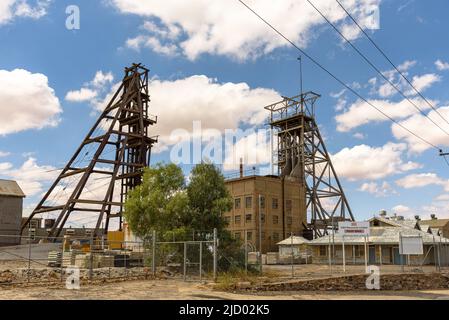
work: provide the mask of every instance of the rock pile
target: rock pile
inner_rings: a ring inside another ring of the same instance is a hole
[[[251,286],[251,288],[246,288],[236,285],[234,289],[237,290],[263,291],[345,291],[368,290],[366,285],[367,275],[353,275],[351,276],[345,276],[322,279],[289,281],[273,283],[267,283]],[[449,289],[449,274],[433,273],[424,274],[408,273],[406,274],[389,274],[380,276],[380,290],[404,290]]]

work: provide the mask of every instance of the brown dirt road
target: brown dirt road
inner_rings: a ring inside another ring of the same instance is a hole
[[[82,286],[80,290],[68,290],[61,286],[20,288],[0,287],[0,299],[11,300],[31,299],[44,300],[115,300],[119,299],[130,300],[205,300],[209,299],[244,300],[255,300],[260,299],[279,300],[372,300],[386,299],[391,300],[425,299],[449,300],[449,290],[405,291],[374,291],[352,292],[271,292],[256,295],[243,293],[234,293],[215,291],[210,285],[193,282],[184,282],[180,280],[137,280],[131,281]]]

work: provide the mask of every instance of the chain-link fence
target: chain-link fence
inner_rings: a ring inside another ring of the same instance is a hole
[[[72,281],[76,276],[81,281],[91,281],[113,279],[126,279],[156,277],[163,278],[177,278],[187,280],[215,279],[217,270],[217,233],[212,231],[209,238],[197,240],[187,239],[173,239],[173,241],[159,241],[156,232],[143,241],[130,241],[114,240],[69,236],[54,238],[49,242],[45,237],[25,236],[17,237],[15,242],[20,244],[0,247],[0,285],[62,283]],[[5,238],[9,239],[13,237],[0,235],[0,239]]]
[[[79,276],[80,281],[104,281],[115,279],[170,278],[188,281],[216,280],[218,275],[226,273],[248,274],[276,279],[289,278],[318,278],[327,276],[361,274],[366,273],[366,264],[379,266],[381,274],[418,272],[422,273],[449,272],[449,246],[444,243],[436,243],[425,247],[423,256],[404,256],[396,262],[396,247],[391,247],[391,254],[387,254],[390,249],[367,246],[366,251],[354,247],[346,248],[344,260],[341,248],[332,244],[321,246],[294,249],[289,247],[279,251],[260,254],[255,247],[247,242],[226,241],[226,236],[213,231],[193,233],[190,237],[168,239],[154,232],[143,241],[129,241],[68,236],[57,238],[51,243],[43,237],[20,237],[14,241],[21,244],[0,247],[0,286],[19,284],[67,283]],[[11,236],[0,235],[0,244],[3,238],[11,239]]]

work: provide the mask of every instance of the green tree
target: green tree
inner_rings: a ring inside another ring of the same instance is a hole
[[[177,166],[173,164],[164,165],[160,163],[152,168],[146,168],[144,172],[142,184],[130,191],[125,206],[125,211],[124,216],[132,231],[139,237],[144,238],[151,234],[152,230],[156,230],[161,236],[168,232],[177,233],[179,232],[184,233],[183,229],[185,229],[182,223],[183,217],[187,215],[189,210],[189,202],[185,188],[185,180],[182,170]]]
[[[140,238],[147,238],[155,229],[158,240],[170,241],[174,239],[179,240],[190,240],[194,235],[196,240],[211,240],[213,228],[217,229],[219,241],[219,254],[218,259],[220,270],[241,269],[244,265],[244,257],[240,242],[232,238],[230,232],[226,230],[227,224],[222,214],[231,210],[233,201],[231,196],[225,185],[224,177],[216,166],[210,163],[202,163],[195,166],[191,171],[190,182],[186,185],[182,170],[174,164],[159,164],[154,167],[145,169],[142,184],[131,191],[125,204],[125,217],[132,231]],[[183,254],[181,247],[175,244],[167,244],[159,247],[160,259],[168,259],[172,261],[181,259]],[[212,254],[210,250],[203,249],[203,265],[207,266],[212,263]],[[188,250],[194,261],[198,257],[197,248]]]
[[[210,163],[202,163],[197,165],[192,169],[190,177],[190,182],[187,187],[187,193],[190,205],[191,212],[189,216],[191,227],[195,230],[202,232],[206,232],[216,228],[220,235],[224,230],[228,226],[222,214],[232,209],[232,198],[225,185],[224,177],[216,166]]]

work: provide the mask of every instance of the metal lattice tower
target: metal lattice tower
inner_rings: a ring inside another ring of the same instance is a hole
[[[157,142],[157,137],[149,137],[147,128],[157,122],[157,117],[148,115],[148,107],[150,100],[148,88],[149,70],[140,64],[134,64],[130,67],[125,69],[125,75],[121,84],[81,144],[22,227],[22,232],[32,218],[37,214],[50,214],[57,215],[55,222],[48,234],[50,240],[54,239],[60,235],[65,225],[82,213],[88,213],[94,216],[95,228],[94,235],[98,237],[107,232],[112,218],[119,218],[119,230],[122,226],[123,205],[126,199],[128,191],[141,183],[143,169],[149,165],[152,145]],[[64,199],[60,201],[61,195],[65,195]]]
[[[299,180],[302,185],[301,190],[305,190],[306,204],[306,212],[310,220],[307,226],[313,233],[317,237],[327,234],[329,229],[336,229],[339,221],[354,220],[352,213],[318,128],[315,118],[315,104],[320,95],[313,92],[308,92],[291,98],[284,97],[282,101],[265,107],[270,113],[270,123],[273,134],[273,163],[278,169],[278,173],[281,178]]]

